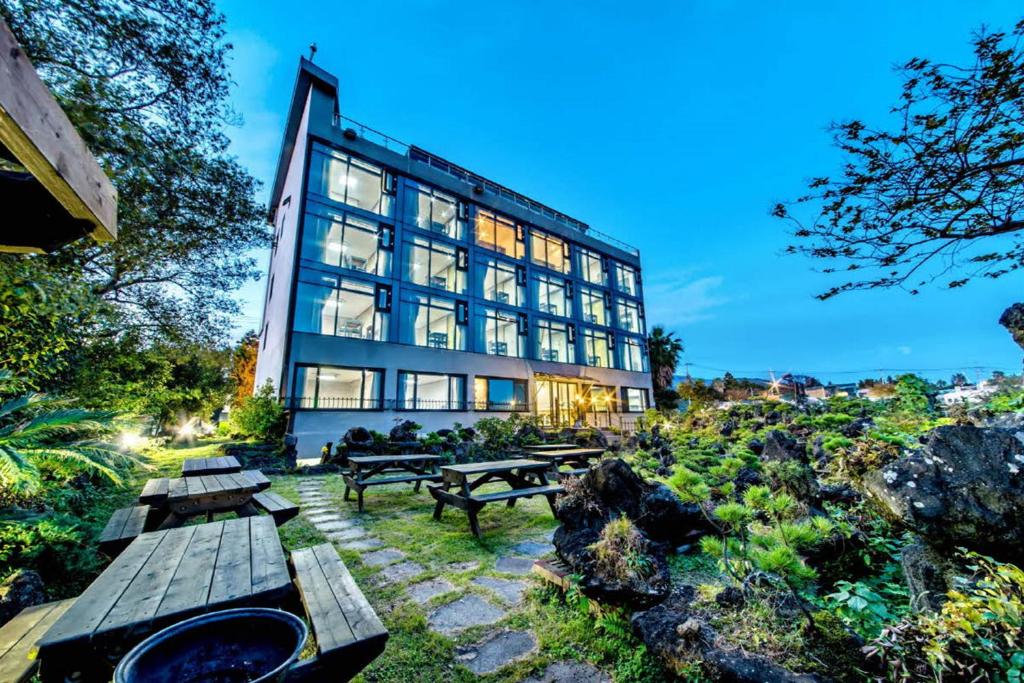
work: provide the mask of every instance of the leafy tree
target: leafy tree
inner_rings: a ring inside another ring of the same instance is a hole
[[[233,405],[238,405],[247,398],[253,395],[255,388],[255,375],[259,344],[259,338],[255,331],[248,331],[233,351],[230,378],[234,391]]]
[[[961,387],[967,385],[968,381],[967,377],[963,373],[957,372],[952,375],[950,383],[954,386]]]
[[[103,315],[75,321],[77,339],[116,336],[131,329],[150,339],[214,339],[226,329],[227,317],[238,309],[230,294],[259,273],[248,251],[269,243],[262,208],[255,200],[257,182],[227,152],[226,126],[237,121],[227,104],[230,82],[226,61],[231,45],[224,41],[224,19],[209,0],[151,0],[127,3],[116,0],[78,0],[69,3],[44,0],[0,0],[1,15],[119,191],[119,233],[117,241],[103,245],[77,241],[44,259],[7,255],[3,260],[30,261],[44,283],[61,277],[64,283],[84,286],[94,299],[107,304]]]
[[[672,383],[678,364],[680,355],[684,349],[683,343],[673,333],[665,331],[664,326],[654,326],[648,338],[648,345],[653,384],[657,408],[666,409],[674,408],[679,397],[672,389]]]
[[[93,471],[119,484],[121,468],[134,459],[98,439],[111,431],[114,413],[107,411],[90,411],[70,406],[69,401],[31,392],[0,403],[0,488],[30,493],[38,489],[41,483],[40,467],[49,462],[80,471]],[[0,375],[0,389],[6,386],[12,381],[9,375]]]
[[[831,125],[835,145],[846,157],[840,177],[818,177],[809,182],[809,193],[790,204],[777,204],[772,214],[792,222],[798,242],[787,249],[826,262],[825,273],[843,273],[846,281],[818,295],[822,300],[850,290],[903,287],[915,295],[924,284],[946,277],[948,287],[960,287],[976,276],[998,278],[1024,265],[1024,158],[1018,154],[1024,138],[1024,20],[1009,33],[978,33],[973,40],[975,63],[963,67],[914,57],[899,69],[905,78],[899,102],[893,107],[894,129],[875,128],[856,120]],[[819,214],[809,222],[797,218],[790,210],[805,203]]]
[[[254,395],[250,394],[244,397],[236,404],[231,414],[231,427],[236,434],[244,437],[270,441],[281,438],[285,427],[285,415],[283,407],[277,398],[272,381],[268,380]]]

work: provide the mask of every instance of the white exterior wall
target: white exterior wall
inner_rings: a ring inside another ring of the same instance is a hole
[[[282,374],[285,362],[286,347],[290,325],[289,306],[294,277],[295,259],[298,247],[297,239],[303,201],[307,146],[306,142],[312,89],[307,95],[304,110],[279,203],[275,208],[275,226],[276,246],[271,255],[260,337],[260,344],[255,375],[255,389],[259,389],[269,378],[278,392],[282,391]]]

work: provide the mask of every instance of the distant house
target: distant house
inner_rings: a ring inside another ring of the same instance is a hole
[[[47,252],[86,236],[103,242],[116,239],[117,193],[84,142],[24,54],[7,25],[0,19],[0,202],[4,208],[4,223],[0,235],[0,252],[29,253]]]
[[[967,384],[959,386],[951,387],[938,393],[937,400],[946,406],[965,402],[971,405],[983,403],[999,389],[998,384],[989,380],[984,380],[976,384]]]

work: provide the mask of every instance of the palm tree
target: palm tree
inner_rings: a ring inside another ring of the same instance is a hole
[[[680,354],[684,351],[683,342],[670,332],[666,333],[664,327],[659,325],[652,328],[648,338],[648,346],[652,379],[656,396],[671,389]]]
[[[126,465],[138,462],[134,457],[98,439],[112,430],[115,413],[87,410],[70,406],[67,400],[31,392],[0,402],[0,488],[16,489],[24,493],[31,493],[39,488],[41,481],[39,465],[45,462],[97,473],[118,484],[121,480],[120,473]],[[0,394],[13,383],[9,375],[0,373]]]

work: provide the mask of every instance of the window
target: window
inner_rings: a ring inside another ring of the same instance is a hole
[[[611,354],[613,343],[608,333],[587,328],[583,329],[584,360],[586,365],[593,367],[612,367]]]
[[[571,324],[546,320],[537,320],[535,324],[535,340],[534,347],[537,360],[570,363],[575,363],[575,328]]]
[[[643,317],[643,310],[642,305],[637,302],[623,299],[618,299],[616,306],[617,322],[619,328],[630,332],[644,334]]]
[[[468,268],[468,253],[465,248],[459,247],[417,236],[413,236],[406,239],[403,246],[405,279],[416,284],[461,294],[465,293]]]
[[[477,271],[480,275],[480,295],[486,300],[514,306],[526,306],[525,288],[526,278],[525,266],[512,264],[496,259],[486,258],[477,261]]]
[[[491,355],[506,356],[520,358],[525,356],[525,343],[528,332],[525,314],[511,312],[490,308],[481,308],[476,316],[476,328],[477,350]]]
[[[295,331],[379,341],[388,341],[389,316],[386,298],[383,302],[378,298],[377,285],[302,269],[300,273],[297,289],[294,327]]]
[[[646,389],[638,388],[628,388],[624,387],[622,390],[622,401],[625,412],[644,412],[648,407],[648,394]]]
[[[521,411],[528,411],[527,392],[527,381],[523,380],[485,377],[477,376],[474,381],[474,402],[476,410]]]
[[[566,241],[538,230],[531,230],[531,261],[535,264],[546,267],[561,273],[570,273],[569,245]]]
[[[412,294],[404,294],[402,298],[400,336],[402,342],[430,348],[457,350],[466,350],[464,330],[468,315],[467,303],[436,297]]]
[[[566,281],[559,278],[546,275],[534,275],[534,308],[546,314],[567,317],[571,314],[567,299],[571,298],[568,293]]]
[[[634,296],[639,296],[639,275],[637,270],[630,266],[620,263],[615,263],[615,280],[617,289],[622,292]]]
[[[476,243],[483,247],[516,259],[522,259],[525,253],[525,245],[521,231],[521,228],[508,219],[478,208],[476,219]]]
[[[405,221],[422,229],[440,233],[452,238],[464,240],[466,231],[465,206],[453,197],[432,188],[407,181],[405,186],[404,203],[404,215]]]
[[[607,293],[584,287],[580,288],[581,296],[582,316],[584,321],[591,324],[602,325],[608,325],[607,302]]]
[[[642,339],[633,337],[623,337],[620,342],[621,352],[622,356],[621,369],[629,371],[640,372],[649,372],[649,365],[644,341]]]
[[[359,410],[378,410],[382,407],[383,370],[324,366],[299,366],[296,370],[295,389],[297,393],[292,404],[297,408]]]
[[[616,393],[614,387],[610,386],[593,385],[590,389],[589,398],[589,403],[590,411],[595,413],[602,412],[617,412],[616,399]]]
[[[581,247],[577,250],[578,272],[582,279],[591,284],[603,286],[607,286],[608,282],[607,271],[607,261],[602,255]]]
[[[310,192],[332,200],[385,216],[392,216],[394,200],[395,177],[377,166],[315,143],[313,150],[310,171]]]
[[[393,245],[393,227],[386,225],[381,225],[344,213],[336,212],[316,204],[311,204],[311,211],[307,213],[303,233],[302,257],[332,266],[369,273],[384,277],[390,276]]]
[[[406,410],[466,410],[466,377],[462,375],[453,375],[399,371],[398,376],[398,408]]]

